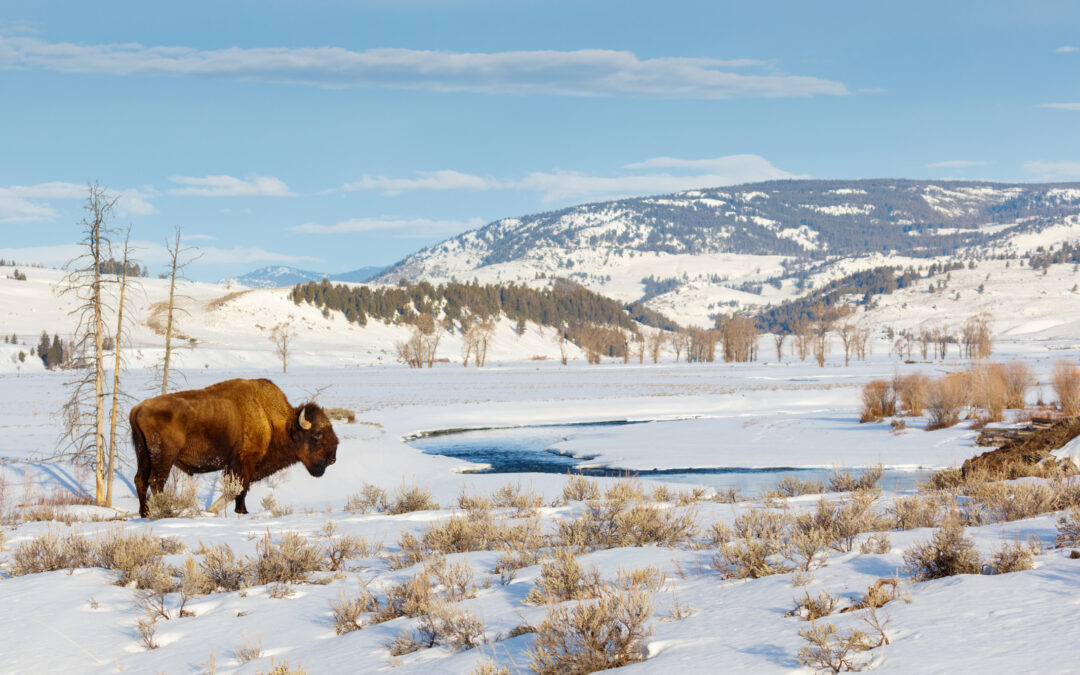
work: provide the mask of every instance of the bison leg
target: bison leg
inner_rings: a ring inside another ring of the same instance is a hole
[[[150,460],[147,446],[140,430],[133,428],[133,438],[137,460],[137,471],[134,479],[134,483],[139,501],[139,512],[141,517],[148,517],[147,493],[150,471]]]
[[[245,485],[235,500],[235,513],[240,514],[247,514],[248,512],[245,502],[245,499],[248,492],[248,485]]]

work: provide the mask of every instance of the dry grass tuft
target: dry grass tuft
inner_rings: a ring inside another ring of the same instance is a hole
[[[536,605],[557,603],[569,600],[580,600],[596,597],[600,592],[603,585],[598,571],[594,569],[587,573],[583,570],[572,552],[565,549],[556,550],[554,559],[543,564],[540,576],[526,598],[526,602]]]
[[[836,607],[839,600],[823,589],[817,597],[811,597],[807,591],[802,599],[795,598],[796,607],[787,615],[798,616],[806,621],[815,621],[832,613]]]
[[[177,471],[172,471],[162,491],[152,493],[148,499],[149,519],[176,518],[190,518],[198,516],[201,512],[198,503],[197,489],[194,481],[190,476],[184,475]]]
[[[234,656],[237,661],[242,664],[261,658],[263,654],[261,640],[257,633],[253,636],[241,637],[241,643],[234,648]]]
[[[257,553],[254,565],[254,572],[257,584],[280,583],[299,583],[307,581],[310,573],[323,569],[323,553],[315,546],[310,544],[300,535],[294,532],[285,532],[278,543],[274,544],[268,531],[257,543],[256,548]]]
[[[930,542],[915,545],[904,554],[905,571],[918,581],[924,581],[961,574],[980,574],[982,567],[982,563],[972,541],[964,535],[964,530],[959,514],[954,511],[947,514],[940,527],[934,533]]]
[[[1068,513],[1060,517],[1056,525],[1057,533],[1055,540],[1055,546],[1060,548],[1070,546],[1080,546],[1080,507],[1073,506]]]
[[[597,481],[586,477],[580,474],[568,474],[566,484],[563,489],[562,498],[564,503],[594,500],[600,498],[600,490]]]
[[[348,497],[344,507],[346,511],[353,512],[366,513],[376,511],[385,511],[389,509],[388,498],[386,491],[382,488],[369,483],[365,483],[362,488],[360,493],[356,493]]]
[[[1004,542],[1000,548],[996,550],[990,564],[996,574],[1004,574],[1033,569],[1034,563],[1034,557],[1039,551],[1039,544],[1032,542],[1025,545],[1017,541],[1014,542]]]
[[[255,675],[308,675],[308,671],[301,666],[292,667],[287,659],[279,663],[275,663],[271,657],[271,670],[258,670]]]
[[[773,490],[764,493],[764,497],[785,498],[794,497],[811,494],[819,494],[826,491],[824,484],[816,480],[803,480],[791,475],[784,475]]]
[[[387,509],[387,513],[395,515],[424,510],[439,510],[439,506],[434,500],[429,490],[415,486],[410,487],[403,484],[395,489],[394,497]]]
[[[376,613],[379,609],[379,604],[371,592],[366,589],[362,589],[361,595],[356,598],[348,598],[343,591],[336,602],[331,602],[330,606],[334,619],[335,632],[340,635],[364,628],[363,614]]]
[[[606,586],[597,599],[577,602],[574,606],[561,605],[551,607],[542,623],[536,627],[536,637],[528,653],[530,668],[539,675],[579,675],[619,667],[644,660],[644,641],[652,632],[647,623],[653,612],[652,594],[647,590],[635,587]]]
[[[852,475],[850,471],[834,469],[829,479],[831,490],[835,492],[851,492],[870,489],[876,487],[884,473],[884,467],[880,464],[867,469],[857,478]]]

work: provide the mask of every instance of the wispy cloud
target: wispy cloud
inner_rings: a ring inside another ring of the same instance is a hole
[[[1080,179],[1080,161],[1029,161],[1022,164],[1022,169],[1034,176],[1036,180],[1047,181],[1063,181]]]
[[[380,191],[391,195],[410,190],[457,190],[462,189],[481,190],[499,186],[498,181],[452,170],[442,170],[430,172],[418,172],[415,178],[391,178],[384,176],[374,176],[364,175],[360,180],[343,185],[341,189],[347,191],[358,191],[369,190]]]
[[[217,197],[241,197],[260,196],[291,197],[296,196],[283,181],[275,177],[255,176],[246,180],[227,175],[211,175],[202,177],[173,176],[168,180],[186,186],[181,188],[175,188],[168,191],[170,195]]]
[[[322,225],[310,222],[289,228],[293,231],[310,234],[332,234],[380,232],[402,237],[424,237],[456,234],[469,229],[475,229],[485,223],[480,219],[471,219],[467,221],[443,220],[435,220],[423,218],[407,219],[383,218],[357,218],[341,221],[332,225]]]
[[[925,164],[924,168],[963,168],[979,166],[985,166],[988,162],[973,160],[947,160]]]
[[[281,263],[286,264],[324,262],[324,259],[318,257],[286,254],[271,251],[257,247],[236,246],[231,248],[205,247],[198,247],[200,257],[193,263],[193,267],[216,264],[247,263]],[[0,248],[0,258],[5,258],[56,267],[62,266],[76,257],[85,253],[84,248],[76,244],[72,243],[51,246]],[[136,251],[141,263],[152,265],[164,265],[170,258],[165,246],[157,242],[135,241],[131,245]]]
[[[1053,109],[1076,111],[1080,111],[1080,103],[1074,102],[1062,102],[1060,103],[1049,103],[1039,104],[1039,107]]]
[[[503,178],[483,177],[451,170],[418,173],[416,178],[400,178],[364,176],[361,180],[343,185],[341,190],[379,190],[388,195],[417,190],[479,190],[498,189],[540,191],[544,202],[556,202],[577,199],[600,199],[673,192],[697,188],[722,186],[766,180],[804,177],[780,169],[758,155],[744,154],[702,159],[684,159],[669,157],[659,157],[625,165],[623,169],[634,172],[626,175],[602,176],[562,170],[533,172],[522,178]],[[636,173],[651,169],[669,169],[663,172]]]
[[[87,186],[68,182],[54,181],[26,186],[0,187],[0,222],[31,222],[46,221],[57,217],[58,213],[46,200],[81,200],[87,196]],[[116,198],[118,215],[149,215],[155,213],[155,208],[148,200],[151,195],[136,189],[114,190],[106,189],[106,195],[110,198]]]
[[[485,53],[470,53],[384,48],[356,51],[338,47],[270,48],[203,50],[180,46],[146,46],[137,43],[93,45],[49,42],[36,37],[0,37],[0,68],[32,68],[63,72],[128,76],[196,76],[338,88],[381,87],[431,91],[521,95],[594,96],[625,95],[647,97],[713,99],[756,97],[799,97],[850,94],[845,84],[817,77],[793,75],[772,70],[768,62],[757,60],[666,57],[641,59],[632,52],[597,49],[570,51],[545,50]]]
[[[1061,46],[1055,49],[1055,53],[1070,53],[1080,51],[1080,47],[1065,45],[1067,46]]]

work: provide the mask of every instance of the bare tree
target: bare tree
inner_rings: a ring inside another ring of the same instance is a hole
[[[856,327],[851,323],[846,321],[836,330],[842,342],[845,360],[845,367],[849,366],[851,354],[854,349],[855,345]]]
[[[778,363],[782,363],[783,349],[784,340],[788,337],[788,334],[783,332],[778,328],[777,331],[773,336],[778,362]]]
[[[104,359],[105,319],[107,296],[102,266],[107,259],[111,246],[108,222],[112,217],[117,198],[111,196],[99,184],[90,184],[84,204],[84,216],[80,223],[84,235],[80,243],[84,252],[65,265],[67,272],[59,288],[59,294],[75,296],[79,304],[73,312],[77,319],[73,350],[80,355],[80,364],[87,369],[71,383],[71,395],[64,407],[67,436],[71,442],[75,459],[88,461],[95,470],[95,500],[98,505],[106,505],[106,491]],[[83,412],[88,406],[92,412]]]
[[[486,364],[486,359],[488,348],[493,339],[495,331],[495,323],[493,319],[488,319],[478,323],[476,326],[478,332],[477,339],[477,355],[475,360],[477,367],[484,367]]]
[[[284,322],[274,326],[269,336],[269,340],[274,344],[275,352],[281,360],[282,364],[282,373],[286,374],[288,361],[293,340],[295,336],[294,330],[288,322]]]
[[[176,331],[175,318],[177,307],[176,283],[178,278],[182,278],[183,270],[198,257],[189,257],[193,249],[181,246],[181,228],[176,226],[173,240],[165,242],[170,261],[169,274],[170,283],[165,332],[165,349],[162,367],[162,378],[161,393],[166,394],[168,390],[171,361],[171,357],[174,349],[173,342],[173,336]]]
[[[114,356],[112,399],[109,450],[106,474],[107,478],[106,495],[105,502],[108,507],[112,505],[113,486],[117,456],[117,425],[119,402],[121,397],[120,380],[120,370],[122,365],[121,348],[125,335],[124,311],[127,296],[129,264],[131,251],[130,242],[130,226],[125,232],[119,292],[116,308],[116,332],[113,344]]]
[[[811,350],[811,325],[803,318],[794,326],[793,333],[795,335],[794,348],[801,361],[805,361]]]
[[[812,338],[813,342],[812,346],[814,355],[819,367],[823,367],[829,352],[829,334],[831,330],[832,322],[827,318],[823,317],[812,325],[813,334]]]
[[[668,337],[664,330],[658,328],[647,337],[649,355],[654,364],[658,363],[663,346],[668,342]]]
[[[560,360],[563,366],[568,364],[568,341],[566,338],[566,331],[564,326],[558,333],[556,337],[557,344],[560,352]]]
[[[639,360],[639,364],[643,364],[646,348],[646,336],[640,331],[634,332],[634,342],[635,352]]]
[[[676,362],[678,362],[681,354],[684,350],[688,351],[690,340],[690,331],[686,328],[679,328],[671,337],[671,342],[676,354]]]
[[[964,324],[962,330],[963,347],[966,357],[973,360],[979,360],[987,358],[992,354],[993,346],[993,335],[992,331],[993,317],[988,313],[984,312],[970,317]]]

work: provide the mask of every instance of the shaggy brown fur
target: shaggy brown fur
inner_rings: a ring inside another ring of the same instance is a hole
[[[130,421],[138,464],[135,482],[142,517],[148,516],[147,487],[156,492],[162,490],[173,466],[189,474],[226,470],[240,478],[243,489],[235,501],[236,513],[247,513],[245,499],[249,485],[299,461],[315,477],[323,475],[327,466],[335,462],[338,440],[329,419],[318,405],[310,403],[294,408],[280,389],[269,380],[234,379],[218,383],[201,390],[182,391],[145,400],[131,410]],[[300,417],[302,412],[308,429],[302,427]]]

